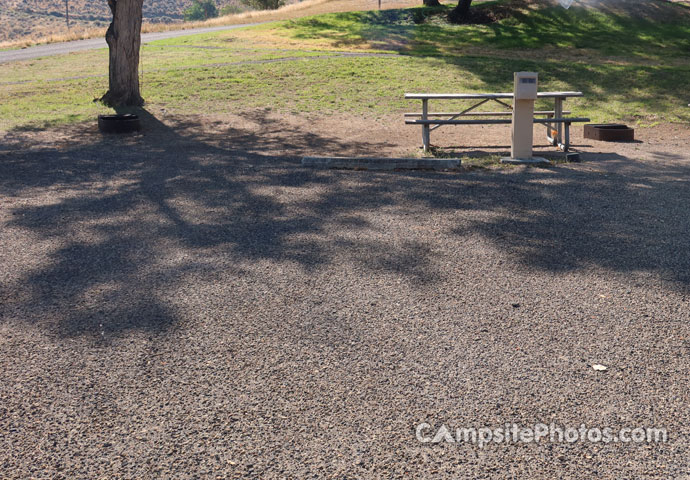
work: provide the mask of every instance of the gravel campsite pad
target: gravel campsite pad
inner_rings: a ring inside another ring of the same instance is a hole
[[[264,479],[519,478],[682,478],[690,469],[690,248],[690,129],[676,124],[636,130],[637,144],[609,144],[574,138],[584,162],[543,169],[497,166],[448,172],[311,170],[299,165],[302,154],[397,155],[413,153],[420,142],[420,131],[402,126],[402,119],[371,121],[367,132],[350,118],[309,119],[252,112],[252,116],[144,118],[145,130],[129,137],[101,137],[93,126],[6,135],[0,149],[0,478],[260,478]],[[449,429],[556,424],[564,427],[665,428],[669,435],[666,443],[539,442],[495,443],[421,443],[415,436],[422,422],[432,434],[445,424]],[[438,145],[473,144],[451,153],[466,156],[506,142],[505,128],[471,128],[434,132]]]

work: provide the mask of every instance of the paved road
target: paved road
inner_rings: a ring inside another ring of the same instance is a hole
[[[0,51],[0,63],[25,60],[47,56],[65,54],[79,51],[103,48],[108,47],[104,38],[94,38],[90,39],[42,45],[16,50]],[[170,31],[147,33],[142,35],[142,39],[143,43],[164,39],[203,33],[233,29],[255,25],[256,23],[251,24],[243,24]]]

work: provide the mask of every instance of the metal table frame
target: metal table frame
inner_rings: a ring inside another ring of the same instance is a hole
[[[502,112],[491,112],[486,115],[500,115],[512,112],[513,106],[503,100],[513,99],[513,93],[460,94],[438,94],[406,93],[404,99],[422,99],[422,112],[421,119],[428,122],[430,115],[441,115],[450,117],[433,126],[426,124],[422,124],[422,140],[426,151],[430,143],[430,132],[444,124],[450,124],[445,122],[451,122],[463,116],[476,116],[486,112],[473,112],[476,108],[492,101],[507,109]],[[441,114],[434,114],[429,112],[429,100],[476,100],[477,102],[459,113]],[[541,92],[537,94],[538,99],[549,98],[554,98],[554,119],[563,119],[563,103],[567,98],[582,97],[584,93],[573,91],[564,91],[562,92]],[[547,139],[553,145],[562,145],[566,144],[563,140],[563,124],[559,122],[548,122],[548,117],[538,123],[545,123],[547,130]],[[505,123],[510,122],[483,121],[477,120],[471,122],[480,124]]]

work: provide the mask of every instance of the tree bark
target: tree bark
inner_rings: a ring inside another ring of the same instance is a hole
[[[139,75],[138,71],[141,40],[142,8],[144,0],[107,0],[112,13],[113,19],[106,33],[106,41],[109,47],[109,90],[100,100],[110,106],[142,106],[144,101],[140,94]]]
[[[472,0],[459,0],[457,5],[449,14],[449,19],[455,23],[463,21],[469,18],[470,9]]]
[[[437,7],[441,6],[439,0],[423,0],[423,5],[429,7]]]

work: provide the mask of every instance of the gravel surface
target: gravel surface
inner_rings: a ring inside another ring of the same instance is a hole
[[[666,128],[638,132],[644,143],[617,146],[598,144],[583,150],[585,162],[542,169],[517,167],[455,172],[375,172],[312,170],[299,165],[300,155],[397,151],[419,142],[409,129],[395,139],[384,137],[389,125],[373,127],[367,143],[336,129],[303,134],[296,121],[241,130],[228,118],[219,135],[201,136],[181,120],[175,126],[146,117],[144,134],[119,139],[86,132],[47,139],[38,134],[5,136],[0,153],[0,478],[47,478],[361,478],[682,479],[690,469],[689,295],[690,291],[690,156],[652,140],[664,134],[687,146],[687,129],[672,133]],[[414,432],[421,422],[452,428],[555,423],[562,426],[667,428],[667,444],[586,443],[435,444],[418,442]]]

